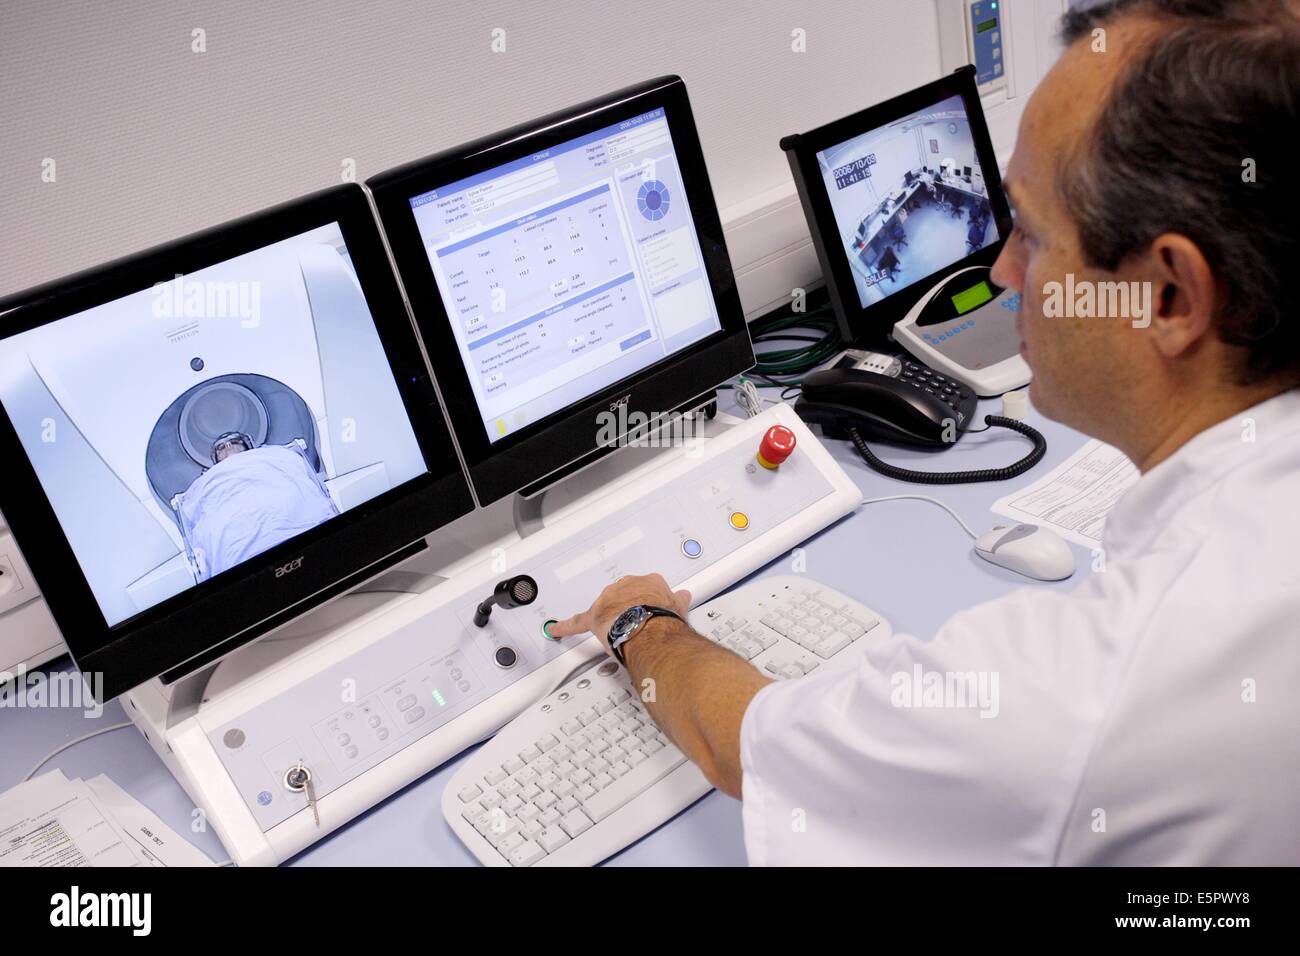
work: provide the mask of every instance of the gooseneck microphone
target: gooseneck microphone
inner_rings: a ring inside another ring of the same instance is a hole
[[[479,604],[473,619],[476,626],[484,627],[488,621],[494,607],[498,606],[509,609],[530,604],[535,600],[538,594],[538,587],[535,580],[527,575],[518,575],[502,581],[497,584],[492,595]]]

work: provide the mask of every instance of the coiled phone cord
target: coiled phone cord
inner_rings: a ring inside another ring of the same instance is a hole
[[[868,446],[856,426],[848,426],[846,430],[860,455],[868,466],[882,475],[902,481],[930,484],[957,484],[1007,480],[1018,476],[1036,465],[1044,457],[1047,447],[1046,440],[1042,434],[1031,426],[1015,419],[998,415],[985,415],[985,425],[1004,427],[1022,434],[1033,442],[1034,449],[1017,463],[1001,468],[943,472],[918,471],[899,467],[885,462],[877,457]]]

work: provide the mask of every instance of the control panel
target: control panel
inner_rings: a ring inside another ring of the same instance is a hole
[[[215,752],[263,833],[304,809],[470,710],[488,703],[515,682],[586,639],[585,634],[556,642],[547,635],[547,624],[585,609],[606,585],[627,574],[661,573],[675,586],[691,587],[697,602],[744,576],[852,508],[860,495],[832,482],[827,469],[839,470],[819,446],[815,456],[803,452],[803,442],[817,443],[791,413],[789,427],[756,421],[735,426],[744,440],[715,439],[704,451],[664,479],[651,475],[610,496],[618,500],[606,515],[570,532],[549,527],[511,549],[509,564],[485,569],[469,584],[459,577],[428,592],[428,613],[377,640],[349,658],[320,669],[231,719],[209,727],[202,709],[197,718]],[[538,598],[526,606],[496,609],[481,628],[474,623],[476,608],[500,580],[520,572],[536,579]],[[809,518],[818,502],[834,495],[838,504],[820,519]],[[527,700],[499,714],[499,727],[532,701]],[[529,557],[526,550],[545,535],[544,551]],[[771,551],[749,546],[770,538]],[[794,428],[801,432],[797,451]]]

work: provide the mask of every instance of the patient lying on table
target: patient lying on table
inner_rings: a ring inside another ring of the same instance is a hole
[[[230,433],[219,437],[213,446],[213,466],[201,474],[179,498],[178,514],[185,527],[201,582],[323,522],[337,513],[331,499],[315,478],[304,456],[289,447],[266,445],[254,449],[252,440],[242,433]]]

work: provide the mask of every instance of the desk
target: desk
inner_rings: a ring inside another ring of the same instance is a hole
[[[927,638],[954,612],[1021,586],[1073,589],[1089,572],[1090,555],[1075,547],[1080,569],[1068,582],[1037,584],[975,557],[969,539],[947,513],[920,500],[871,504],[805,543],[808,575],[869,605],[889,619],[895,630]],[[294,858],[290,865],[470,865],[476,862],[443,823],[440,795],[463,758],[457,758],[411,785]],[[128,727],[79,744],[42,768],[61,767],[68,776],[89,778],[103,771],[211,857],[223,861],[227,856],[213,832],[191,833],[192,803],[137,731]],[[613,865],[745,865],[740,804],[715,791],[610,861]],[[846,442],[827,442],[827,447],[869,498],[900,493],[928,494],[949,503],[978,532],[997,523],[987,509],[999,497],[1034,480],[1078,449],[1086,437],[1035,415],[1029,421],[1047,437],[1048,453],[1037,467],[1012,482],[950,486],[922,486],[892,481],[869,471]],[[0,791],[15,785],[37,759],[76,736],[127,719],[115,702],[94,722],[73,710],[0,708]],[[890,462],[918,469],[951,470],[1006,465],[1024,456],[1026,440],[1001,429],[967,436],[943,455],[877,446],[877,453]],[[980,402],[979,415],[1000,411],[1000,399]],[[757,573],[755,577],[786,571],[783,558]],[[67,657],[54,661],[46,670],[70,670]]]

